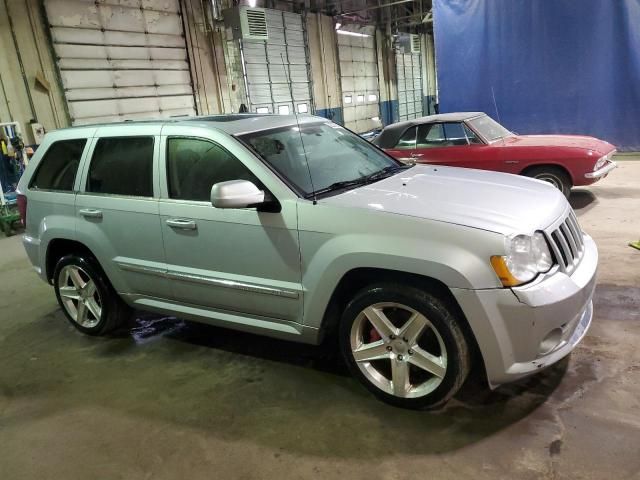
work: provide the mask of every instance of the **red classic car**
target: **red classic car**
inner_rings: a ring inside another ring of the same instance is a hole
[[[482,112],[460,112],[428,116],[387,126],[372,142],[399,160],[409,163],[428,163],[498,171],[528,176],[552,183],[567,196],[573,186],[589,185],[606,176],[616,165],[611,158],[616,150],[610,143],[592,137],[565,135],[516,135]]]

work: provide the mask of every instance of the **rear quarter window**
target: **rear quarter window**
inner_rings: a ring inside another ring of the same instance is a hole
[[[48,148],[38,166],[29,185],[29,189],[61,191],[73,191],[73,186],[78,168],[87,139],[81,139],[63,140],[55,142]]]

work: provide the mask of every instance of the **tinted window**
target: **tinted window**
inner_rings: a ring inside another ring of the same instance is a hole
[[[190,138],[169,138],[167,150],[167,169],[169,193],[170,198],[187,200],[210,201],[210,194],[212,186],[216,183],[233,180],[249,180],[261,189],[260,182],[240,161],[218,145],[209,141]]]
[[[420,125],[418,129],[417,142],[418,148],[447,147],[447,146],[466,145],[467,141],[462,124],[457,122],[452,122],[448,123],[444,123]]]
[[[402,135],[397,144],[395,148],[400,149],[412,149],[416,147],[416,133],[417,127],[411,127]]]
[[[153,197],[153,191],[152,178],[154,137],[107,137],[99,139],[95,147],[90,167],[87,185],[87,191],[91,192],[132,196]]]
[[[30,188],[63,191],[72,191],[75,177],[86,141],[86,139],[74,139],[55,142],[49,148],[45,154],[38,167],[30,184]]]

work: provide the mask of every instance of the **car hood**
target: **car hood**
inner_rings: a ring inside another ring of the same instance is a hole
[[[550,147],[564,147],[575,148],[594,151],[601,155],[607,154],[616,147],[605,141],[592,137],[584,136],[562,135],[518,135],[505,138],[504,146],[511,146]]]
[[[508,235],[533,232],[547,227],[566,211],[568,204],[565,198],[559,190],[545,182],[509,174],[462,168],[421,165],[416,166],[380,181],[320,200],[323,204],[368,209],[462,225]]]

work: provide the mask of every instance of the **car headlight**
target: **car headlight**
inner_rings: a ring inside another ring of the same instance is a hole
[[[520,285],[528,282],[532,280],[540,273],[544,273],[550,270],[553,265],[553,259],[547,242],[542,232],[535,232],[532,236],[526,235],[521,235],[505,238],[505,249],[506,255],[500,256],[491,256],[491,263],[493,267],[504,286],[510,287]]]
[[[600,157],[595,164],[593,169],[594,171],[598,170],[604,166],[608,159],[608,156],[606,155],[601,157]]]

